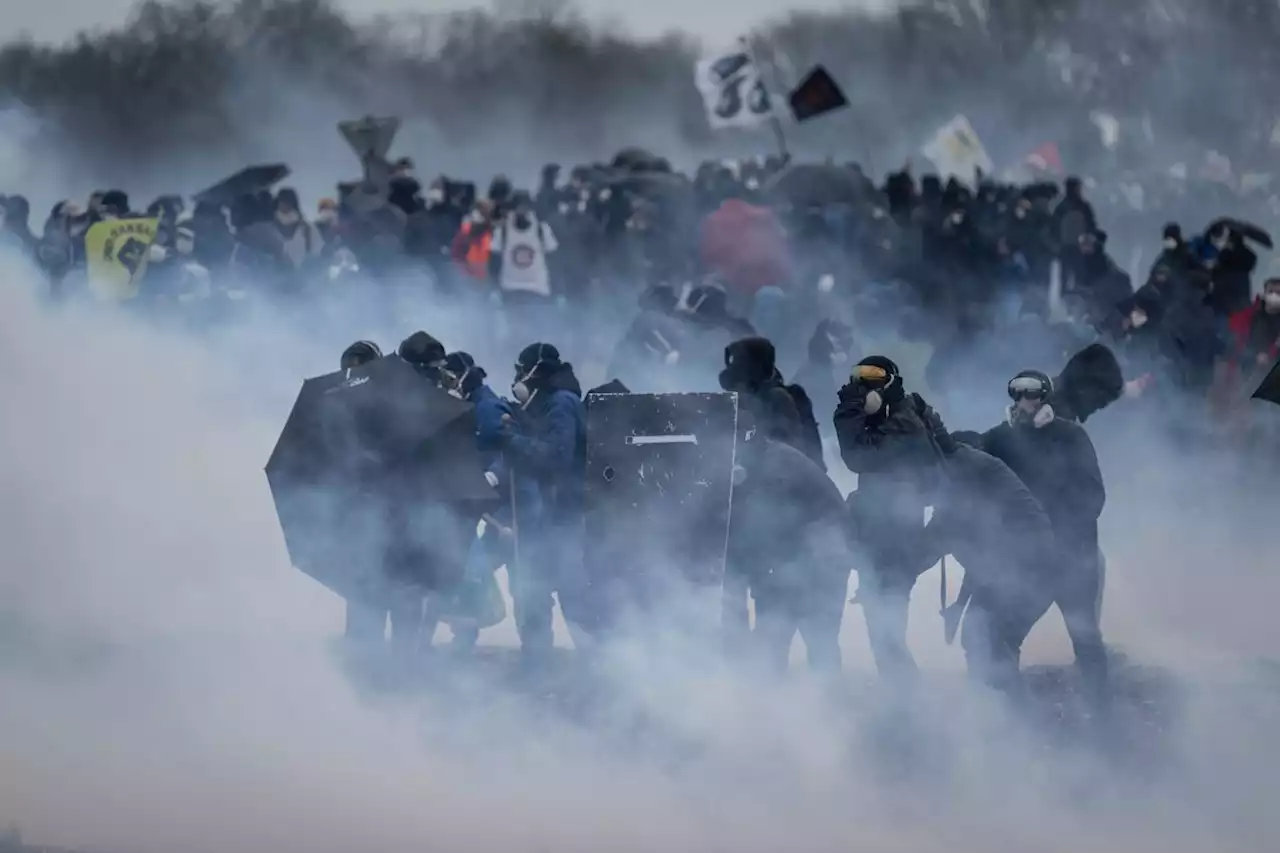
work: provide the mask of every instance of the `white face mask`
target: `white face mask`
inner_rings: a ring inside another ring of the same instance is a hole
[[[1264,310],[1268,313],[1280,313],[1280,292],[1274,291],[1268,291],[1263,296],[1263,302]]]
[[[1129,316],[1131,326],[1135,329],[1141,328],[1147,323],[1148,319],[1147,315],[1142,310],[1134,309]]]
[[[280,210],[276,212],[275,218],[280,224],[288,226],[297,224],[300,220],[300,215],[297,211],[287,210]]]
[[[1177,249],[1178,243],[1175,239],[1169,238],[1163,241],[1163,247],[1167,250],[1172,250]]]
[[[1225,249],[1230,239],[1230,232],[1223,232],[1222,234],[1212,237],[1210,242],[1214,247],[1220,251]]]
[[[184,236],[180,234],[175,238],[175,246],[176,250],[179,254],[188,255],[194,250],[194,241],[192,237]]]
[[[517,401],[522,404],[526,404],[532,397],[532,391],[524,381],[517,381],[512,386],[512,391],[513,395]]]

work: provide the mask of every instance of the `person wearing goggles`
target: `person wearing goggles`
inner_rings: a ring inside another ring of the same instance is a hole
[[[1053,381],[1045,373],[1025,369],[1007,383],[1010,400],[1006,421],[982,434],[979,448],[1005,463],[1042,505],[1053,529],[1057,572],[1053,580],[1053,599],[1063,616],[1086,689],[1086,697],[1095,702],[1105,701],[1108,676],[1107,655],[1100,624],[1101,601],[1104,581],[1104,565],[1098,543],[1098,522],[1107,496],[1096,452],[1088,433],[1080,424],[1056,416],[1052,402],[1055,390]]]

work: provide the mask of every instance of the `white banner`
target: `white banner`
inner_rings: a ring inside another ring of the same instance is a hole
[[[709,124],[714,129],[756,127],[774,117],[774,101],[754,60],[744,47],[740,46],[696,61],[694,70],[695,84],[703,99]]]
[[[994,174],[993,164],[980,139],[965,116],[959,115],[938,129],[931,140],[922,148],[922,152],[936,167],[942,178],[954,177],[963,182],[972,183],[975,179],[976,170],[980,170],[986,175]]]

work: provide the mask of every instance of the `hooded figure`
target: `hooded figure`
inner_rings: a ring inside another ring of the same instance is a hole
[[[517,625],[526,659],[532,663],[543,662],[552,645],[551,621],[553,592],[558,593],[562,611],[578,642],[589,615],[583,601],[582,538],[586,444],[586,415],[580,387],[571,365],[561,360],[557,347],[539,341],[522,350],[515,364],[512,393],[519,406],[519,418],[508,420],[501,443],[517,478],[530,476],[538,491],[541,507],[536,517],[521,522],[523,557],[512,583]]]
[[[830,422],[826,417],[826,412],[834,412],[838,402],[837,392],[848,373],[855,348],[852,328],[838,320],[824,319],[818,324],[809,340],[805,365],[795,377],[799,385],[803,386],[811,400],[816,413],[823,413],[819,423],[824,428],[823,433],[831,432]]]
[[[1053,580],[1054,599],[1062,613],[1090,697],[1099,699],[1106,693],[1107,659],[1100,626],[1103,569],[1098,540],[1098,521],[1107,497],[1094,446],[1082,425],[1056,416],[1052,403],[1054,384],[1044,373],[1026,369],[1015,376],[1007,385],[1011,401],[1007,421],[982,434],[978,447],[1006,464],[1023,482],[1045,510],[1055,534],[1058,577]]]
[[[742,468],[734,489],[729,541],[730,563],[747,578],[755,604],[754,644],[775,671],[785,671],[794,634],[801,633],[810,667],[836,673],[842,666],[838,639],[851,567],[843,526],[845,505],[839,490],[824,471],[796,449],[748,429],[748,439],[738,445],[737,462]]]
[[[966,568],[965,582],[971,592],[964,618],[962,640],[970,675],[992,686],[1010,690],[1018,688],[1021,645],[1034,625],[1048,609],[1055,597],[1055,580],[1060,577],[1053,529],[1045,510],[1018,476],[1002,460],[952,438],[935,412],[928,408],[919,415],[939,452],[934,463],[916,470],[918,486],[926,493],[935,513],[917,542],[916,566],[922,571],[950,553]]]
[[[840,389],[833,423],[844,463],[858,478],[858,489],[848,497],[850,524],[865,562],[859,566],[859,600],[863,606],[873,656],[881,675],[911,675],[916,667],[906,643],[907,615],[910,593],[918,576],[930,565],[918,565],[916,551],[931,493],[922,484],[921,472],[936,468],[939,454],[920,412],[931,411],[917,395],[907,395],[896,363],[882,356],[869,356],[854,367],[847,383]]]
[[[805,440],[804,426],[794,398],[782,382],[776,368],[774,346],[768,339],[761,337],[748,337],[731,343],[724,349],[724,367],[719,376],[720,385],[726,391],[739,393],[739,408],[748,413],[759,430],[766,436],[803,449]]]
[[[413,333],[402,341],[397,350],[397,356],[412,365],[418,373],[439,385],[443,379],[442,369],[446,363],[446,351],[444,345],[438,340],[424,331],[419,330]]]
[[[1085,347],[1070,358],[1060,374],[1052,381],[1052,395],[1050,399],[1055,418],[1085,423],[1092,415],[1120,399],[1125,390],[1125,382],[1119,362],[1113,352],[1104,344],[1094,343]]]
[[[374,342],[366,340],[359,340],[350,345],[341,355],[340,368],[344,370],[354,368],[380,359],[384,357],[380,347]]]

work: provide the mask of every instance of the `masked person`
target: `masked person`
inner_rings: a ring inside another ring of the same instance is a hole
[[[853,368],[848,382],[840,389],[833,422],[842,458],[849,470],[858,475],[858,489],[848,497],[849,522],[860,552],[858,600],[862,606],[873,656],[881,676],[912,676],[917,669],[906,640],[909,598],[917,578],[928,566],[919,565],[916,548],[933,491],[921,473],[936,469],[939,455],[920,412],[922,404],[915,395],[907,395],[897,364],[882,356],[868,356]]]
[[[1052,382],[1052,396],[1050,400],[1056,419],[1074,421],[1082,424],[1095,414],[1120,399],[1125,392],[1125,382],[1121,366],[1113,351],[1104,344],[1092,343],[1075,353]]]
[[[426,332],[421,330],[413,333],[402,341],[397,350],[397,355],[413,366],[418,373],[438,385],[443,383],[443,370],[447,361],[447,353],[442,343]]]
[[[518,418],[508,417],[501,444],[517,481],[529,476],[539,495],[540,511],[521,523],[522,555],[511,582],[517,628],[526,662],[534,664],[544,663],[553,645],[552,626],[553,592],[557,594],[576,646],[585,641],[590,615],[586,608],[582,552],[586,442],[586,417],[580,386],[572,368],[550,343],[532,343],[521,351],[515,365],[512,393],[519,406]]]
[[[1030,490],[1002,460],[952,438],[932,409],[916,408],[937,453],[933,462],[915,468],[916,485],[934,511],[923,533],[913,541],[915,566],[922,571],[950,553],[964,566],[969,597],[962,615],[962,642],[970,675],[988,685],[1014,694],[1021,689],[1020,656],[1023,641],[1055,599],[1059,577],[1057,544],[1049,516]]]
[[[790,444],[808,455],[812,455],[816,423],[810,428],[803,418],[794,393],[784,384],[776,366],[776,354],[773,344],[764,337],[749,337],[733,342],[725,348],[724,367],[719,376],[720,386],[726,391],[739,393],[739,407],[750,414],[755,426],[767,437]],[[822,465],[819,439],[817,462]]]
[[[389,619],[393,643],[404,646],[416,640],[421,620],[420,606],[417,613],[411,607],[400,606],[386,584],[377,584],[375,588],[346,598],[345,638],[349,641],[366,645],[381,645],[385,640]],[[342,353],[339,366],[341,370],[354,369],[383,358],[382,351],[375,342],[361,339],[351,344]]]
[[[1011,401],[1007,421],[985,432],[980,439],[979,448],[1005,463],[1021,480],[1047,513],[1056,541],[1055,564],[1058,575],[1053,584],[1054,600],[1063,615],[1088,697],[1096,701],[1105,698],[1107,681],[1107,656],[1100,625],[1103,569],[1098,540],[1098,521],[1105,502],[1105,489],[1094,446],[1082,425],[1056,417],[1051,402],[1054,390],[1050,377],[1036,370],[1021,371],[1007,385]]]
[[[289,188],[279,190],[274,203],[273,223],[281,238],[285,257],[295,270],[300,268],[311,259],[319,256],[323,249],[323,241],[314,227],[304,220],[296,191]]]
[[[537,513],[536,491],[531,477],[516,480],[506,462],[503,445],[507,431],[515,429],[516,407],[498,395],[485,383],[486,373],[467,352],[454,352],[447,356],[443,372],[445,388],[475,407],[477,446],[486,459],[485,480],[504,497],[500,508],[483,521],[484,529],[471,544],[463,577],[446,618],[454,635],[453,646],[463,650],[474,648],[481,629],[499,623],[505,616],[505,604],[493,575],[498,566],[506,563],[512,576],[518,575],[518,568],[512,568],[519,556],[515,540],[520,519],[533,520]]]

